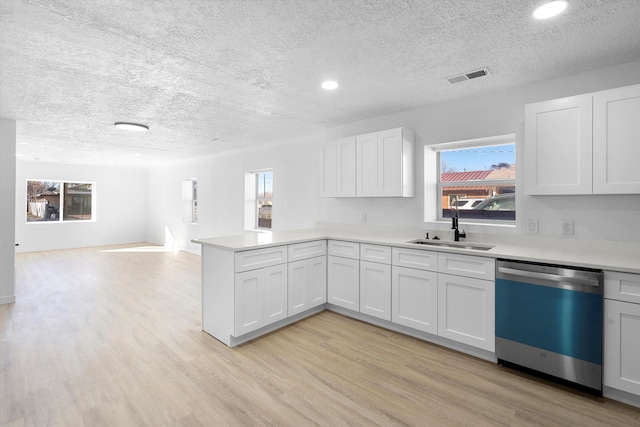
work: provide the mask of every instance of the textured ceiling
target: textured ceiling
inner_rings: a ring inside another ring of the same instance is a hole
[[[17,151],[27,159],[103,164],[154,164],[168,159],[193,158],[288,138],[374,116],[397,112],[447,100],[594,69],[640,60],[640,0],[571,0],[567,13],[548,22],[535,22],[530,15],[540,0],[209,0],[0,0],[0,116],[17,120]],[[486,66],[492,75],[452,86],[444,78]],[[123,132],[112,127],[115,121],[134,121],[150,126],[148,133]],[[329,77],[338,80],[341,88],[331,93],[320,89],[320,83]]]

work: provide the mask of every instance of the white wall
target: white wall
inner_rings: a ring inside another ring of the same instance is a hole
[[[192,238],[217,236],[242,233],[244,171],[273,167],[275,171],[274,186],[274,230],[312,227],[316,221],[352,224],[360,224],[361,212],[367,212],[367,224],[435,230],[444,238],[450,238],[449,223],[424,222],[424,213],[435,219],[436,201],[434,187],[427,187],[426,199],[423,173],[424,167],[424,146],[444,142],[513,133],[517,139],[519,172],[518,187],[523,188],[524,105],[528,103],[640,83],[640,61],[624,65],[549,81],[531,84],[496,93],[457,100],[382,117],[373,118],[329,129],[322,133],[256,149],[227,153],[210,159],[187,163],[172,168],[153,171],[150,175],[149,198],[159,207],[149,211],[149,238],[154,242],[163,244],[168,233],[174,238],[172,245],[197,252],[198,248],[189,242]],[[326,140],[401,126],[416,131],[416,198],[359,198],[345,199],[319,198],[318,179],[319,147]],[[464,225],[467,233],[495,233],[522,234],[527,219],[538,219],[540,235],[559,237],[562,218],[572,218],[575,222],[575,238],[626,241],[640,241],[640,195],[592,196],[520,196],[518,200],[518,228],[500,228]],[[181,180],[188,178],[199,178],[200,223],[196,226],[181,224],[179,202]],[[427,173],[435,177],[434,163],[428,165]],[[433,155],[428,161],[436,161]]]
[[[267,145],[257,148],[227,153],[206,159],[182,163],[170,168],[156,168],[149,172],[148,198],[151,206],[148,215],[148,238],[152,242],[199,253],[200,246],[189,242],[194,238],[239,234],[244,232],[244,193],[246,172],[270,168],[274,170],[273,230],[281,230],[313,227],[317,219],[319,160],[316,154],[317,142],[326,140],[324,135],[312,135],[281,143]],[[198,202],[199,216],[197,225],[181,223],[181,182],[191,178],[198,179]]]
[[[452,234],[448,223],[423,222],[423,211],[433,220],[436,214],[436,200],[434,187],[427,187],[428,198],[424,198],[424,181],[421,173],[424,169],[424,146],[445,142],[514,133],[517,139],[518,187],[523,189],[524,105],[529,103],[640,83],[640,62],[628,64],[550,81],[535,83],[492,94],[457,100],[410,111],[370,119],[327,130],[327,137],[334,138],[402,126],[414,130],[416,134],[416,197],[412,199],[321,199],[319,221],[359,223],[362,212],[366,212],[368,223],[379,225],[416,227],[439,230],[446,239]],[[561,219],[567,218],[575,220],[575,238],[640,242],[640,195],[592,196],[525,196],[520,194],[517,199],[517,228],[513,229],[464,225],[465,230],[472,234],[482,232],[524,234],[526,219],[537,219],[539,223],[539,235],[561,236]],[[435,176],[435,155],[427,166],[427,172]]]
[[[16,164],[15,205],[16,242],[20,244],[16,251],[34,251],[120,244],[146,241],[146,225],[147,213],[150,208],[147,202],[147,170],[138,168],[76,165],[17,160]],[[75,182],[95,182],[94,208],[96,221],[86,222],[60,222],[26,223],[26,181],[30,179],[61,180]]]
[[[640,83],[640,61],[624,65],[545,82],[541,82],[487,95],[473,97],[348,124],[313,134],[261,146],[146,171],[140,169],[49,164],[17,161],[16,202],[16,240],[24,251],[148,241],[198,253],[199,245],[192,244],[190,239],[243,233],[244,199],[244,175],[247,171],[274,168],[274,230],[314,227],[315,222],[360,224],[361,212],[367,212],[367,224],[435,230],[445,239],[451,233],[448,223],[424,222],[425,212],[432,219],[435,215],[435,194],[433,188],[424,186],[424,147],[431,144],[510,133],[516,133],[519,169],[518,186],[522,188],[524,129],[524,104],[532,102]],[[416,131],[416,198],[398,198],[328,199],[319,198],[319,146],[327,140],[401,126]],[[560,220],[567,217],[575,221],[575,238],[627,241],[640,241],[640,195],[592,196],[520,196],[518,200],[518,227],[510,229],[468,225],[463,226],[470,235],[481,232],[523,234],[526,219],[538,219],[540,236],[560,236]],[[24,223],[24,183],[30,178],[97,182],[98,219],[97,223],[29,224]],[[198,178],[199,224],[183,224],[181,214],[181,182],[189,178]],[[426,172],[433,177],[436,171],[429,165]]]
[[[16,121],[0,117],[0,198],[3,202],[0,208],[0,304],[6,304],[15,302],[15,286],[14,282],[15,266],[15,214],[12,204],[6,202],[14,199],[15,185],[15,175],[16,163],[15,159],[16,147]]]

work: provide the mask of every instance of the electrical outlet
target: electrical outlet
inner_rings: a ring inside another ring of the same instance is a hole
[[[361,224],[366,224],[367,222],[367,214],[366,212],[362,212],[361,215]]]
[[[574,234],[574,220],[564,219],[562,221],[562,235],[569,236],[575,235]]]
[[[527,221],[527,233],[530,234],[538,234],[538,220],[530,219],[528,220]]]

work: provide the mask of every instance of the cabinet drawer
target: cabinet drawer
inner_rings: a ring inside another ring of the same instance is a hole
[[[438,272],[493,281],[495,278],[495,260],[491,258],[443,253],[442,253],[438,253]]]
[[[288,254],[288,261],[290,262],[299,260],[306,259],[318,256],[322,256],[326,255],[326,249],[327,245],[326,240],[321,240],[317,241],[307,242],[297,244],[289,245],[287,250]]]
[[[437,271],[437,252],[400,248],[394,247],[392,251],[392,264],[395,266],[399,266],[423,270],[433,271]]]
[[[604,298],[635,303],[640,303],[640,275],[636,274],[617,272],[605,271],[604,276]]]
[[[376,245],[366,244],[360,244],[360,259],[362,260],[386,264],[391,264],[391,247],[387,246]]]
[[[235,272],[237,273],[275,265],[285,263],[287,262],[287,246],[279,246],[262,249],[258,249],[239,252],[235,253]]]
[[[360,257],[360,243],[335,240],[328,240],[328,254],[334,256],[346,258],[359,259]]]

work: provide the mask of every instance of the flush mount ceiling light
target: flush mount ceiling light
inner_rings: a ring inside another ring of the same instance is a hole
[[[149,130],[149,127],[145,125],[133,123],[120,122],[116,122],[114,125],[116,128],[125,130],[134,131],[145,132]]]
[[[323,89],[328,90],[333,90],[337,89],[339,85],[336,81],[328,80],[329,81],[324,81],[321,86]]]
[[[546,3],[540,6],[535,10],[533,14],[534,18],[542,20],[548,19],[561,13],[567,8],[568,2],[564,0],[554,0]]]

